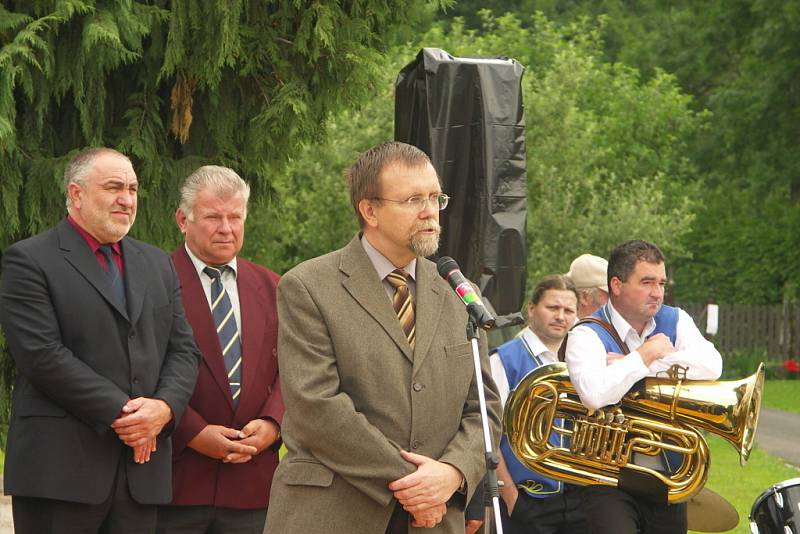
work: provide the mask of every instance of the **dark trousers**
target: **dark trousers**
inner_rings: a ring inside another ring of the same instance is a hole
[[[156,534],[262,534],[265,524],[267,509],[238,509],[209,506],[159,506]]]
[[[410,514],[403,509],[402,505],[397,503],[393,511],[392,515],[385,531],[385,534],[408,534],[410,522]]]
[[[109,496],[105,502],[96,505],[32,497],[12,496],[12,510],[14,522],[14,530],[16,534],[152,534],[155,530],[157,509],[156,505],[145,505],[135,502],[130,495],[124,462],[127,456],[123,455]]]
[[[584,534],[588,531],[586,517],[583,511],[583,488],[568,486],[566,490],[559,494],[544,498],[534,498],[521,490],[508,521],[504,523],[504,534]]]
[[[583,488],[585,492],[586,513],[592,534],[687,534],[687,509],[685,503],[669,505],[658,505],[649,502],[645,499],[635,497],[628,493],[615,487],[596,485]]]

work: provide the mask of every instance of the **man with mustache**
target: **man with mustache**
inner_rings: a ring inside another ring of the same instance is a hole
[[[493,376],[504,406],[509,393],[530,373],[541,366],[557,362],[559,348],[569,329],[575,322],[578,299],[577,289],[569,279],[561,275],[553,275],[543,278],[534,288],[527,309],[529,323],[521,335],[502,345],[490,356]],[[572,534],[583,534],[587,530],[584,516],[581,509],[582,500],[579,488],[543,476],[525,467],[512,452],[505,433],[500,444],[501,462],[498,468],[498,477],[504,482],[500,492],[510,517],[504,529],[507,533]],[[563,446],[561,438],[554,434],[551,439]]]
[[[592,315],[605,323],[609,330],[596,323],[578,323],[567,338],[566,357],[571,381],[585,406],[593,411],[618,402],[636,382],[648,376],[662,375],[674,364],[686,367],[686,378],[715,380],[720,376],[722,367],[721,356],[712,344],[704,338],[686,311],[663,304],[666,283],[665,256],[655,244],[639,240],[631,240],[618,245],[610,254],[608,267],[609,302]],[[592,532],[623,534],[673,534],[687,532],[686,503],[669,505],[655,495],[659,492],[646,488],[651,482],[640,480],[633,484],[622,483],[620,487],[597,485],[585,487],[586,511]],[[681,458],[677,455],[648,456],[636,453],[632,462],[664,472],[670,472],[678,467]]]
[[[279,336],[278,351],[285,411],[282,429],[287,452],[275,473],[267,519],[267,532],[308,534],[338,532],[354,534],[407,533],[411,527],[425,527],[439,533],[464,533],[463,508],[484,473],[483,439],[470,345],[466,337],[467,314],[462,302],[425,257],[437,252],[439,237],[439,213],[450,199],[443,193],[436,172],[426,154],[413,146],[395,142],[379,145],[360,155],[347,174],[352,204],[362,229],[344,248],[301,264],[282,276],[278,291]],[[485,336],[480,343],[492,431],[499,428],[499,409],[486,354]]]
[[[81,151],[68,163],[64,177],[68,216],[51,229],[10,246],[4,254],[0,292],[0,317],[17,370],[5,462],[5,490],[12,498],[15,531],[19,534],[155,532],[156,506],[171,499],[171,449],[169,434],[181,416],[195,386],[199,355],[184,314],[178,278],[169,256],[159,249],[125,236],[136,218],[139,183],[129,158],[113,149],[98,148]]]

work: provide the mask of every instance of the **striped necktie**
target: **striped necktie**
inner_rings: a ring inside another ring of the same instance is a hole
[[[396,269],[387,275],[386,278],[390,285],[395,288],[395,293],[393,297],[393,306],[407,339],[413,351],[415,344],[415,314],[413,301],[410,292],[408,284],[408,274],[402,270]]]
[[[241,391],[241,376],[242,354],[240,337],[230,298],[222,282],[222,276],[223,270],[231,269],[228,265],[218,268],[207,266],[202,270],[211,280],[211,310],[220,344],[233,400],[234,408],[238,405],[239,396]]]

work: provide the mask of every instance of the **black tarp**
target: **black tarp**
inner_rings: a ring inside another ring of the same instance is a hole
[[[423,48],[413,62],[402,69],[396,81],[395,120],[395,139],[417,146],[430,156],[442,182],[443,191],[453,198],[441,217],[443,231],[439,255],[454,257],[467,277],[476,282],[497,313],[503,315],[519,312],[525,297],[527,188],[523,108],[521,88],[522,66],[511,58],[456,58],[441,49]]]

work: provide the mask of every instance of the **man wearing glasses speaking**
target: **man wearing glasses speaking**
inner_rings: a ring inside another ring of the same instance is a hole
[[[412,525],[441,533],[465,532],[463,509],[485,470],[479,406],[469,342],[464,334],[468,316],[460,299],[437,273],[435,264],[424,258],[437,252],[439,237],[439,211],[446,207],[450,197],[442,193],[437,174],[425,152],[409,145],[395,142],[379,145],[365,152],[346,173],[353,207],[362,229],[345,248],[301,264],[284,275],[278,287],[279,338],[278,351],[285,408],[283,435],[288,452],[275,473],[266,531],[285,533],[407,533]],[[481,340],[483,382],[490,384],[487,394],[492,430],[499,430],[499,403],[488,363],[485,338]]]

